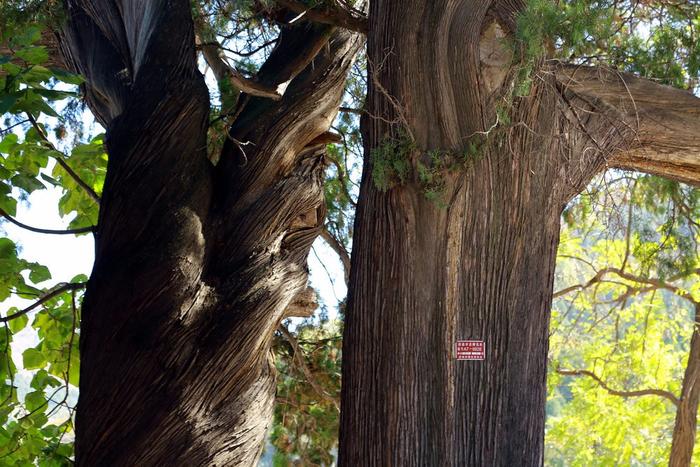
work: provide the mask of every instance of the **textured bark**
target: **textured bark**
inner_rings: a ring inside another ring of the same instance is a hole
[[[365,139],[364,173],[357,214],[343,352],[343,377],[339,459],[342,466],[373,465],[535,466],[543,464],[548,330],[561,209],[606,165],[626,167],[631,154],[657,153],[651,138],[643,139],[637,116],[623,97],[614,102],[593,79],[597,72],[590,70],[586,84],[578,86],[568,66],[545,62],[535,75],[529,96],[512,100],[509,125],[496,119],[496,109],[513,80],[506,52],[493,50],[500,34],[511,34],[519,1],[378,0],[371,2],[368,33],[369,93],[363,128]],[[417,161],[430,165],[429,151],[438,150],[459,154],[474,137],[482,140],[479,157],[467,169],[443,171],[446,209],[426,199],[415,171]],[[412,135],[417,149],[406,156],[414,170],[409,180],[383,193],[373,183],[371,151],[389,138],[401,138],[401,130]],[[485,361],[455,361],[455,340],[482,339],[487,347]],[[697,120],[688,124],[698,132]]]
[[[96,259],[84,302],[81,327],[81,378],[76,420],[76,464],[88,466],[129,465],[255,465],[273,410],[275,379],[270,350],[273,334],[290,304],[305,301],[307,280],[306,256],[323,223],[323,138],[338,107],[347,71],[361,42],[356,35],[302,22],[286,30],[257,78],[268,86],[290,81],[282,98],[275,102],[242,94],[229,138],[215,167],[207,158],[208,93],[196,63],[192,21],[187,0],[129,1],[68,1],[69,22],[62,34],[62,49],[68,63],[88,79],[85,91],[91,109],[107,129],[108,168],[96,237]],[[322,36],[326,47],[316,46]]]
[[[633,131],[633,138],[624,146],[608,157],[606,162],[609,167],[646,172],[695,185],[700,185],[700,106],[697,98],[690,92],[658,84],[629,74],[607,69],[556,64],[553,68],[561,84],[573,91],[581,98],[595,104],[600,111],[608,114],[611,120],[624,121]]]
[[[669,463],[669,467],[689,467],[691,463],[695,443],[697,423],[698,406],[700,401],[700,332],[698,328],[700,324],[700,305],[695,303],[695,320],[691,342],[689,355],[681,390],[680,402],[677,409]]]

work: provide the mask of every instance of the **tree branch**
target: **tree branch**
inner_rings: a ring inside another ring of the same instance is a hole
[[[51,291],[42,296],[30,306],[10,315],[4,317],[0,317],[0,323],[4,323],[22,316],[28,313],[42,304],[51,299],[67,291],[73,291],[82,289],[86,287],[87,282],[83,282],[79,283],[67,283],[59,284]]]
[[[665,398],[678,407],[680,403],[679,399],[672,393],[666,390],[654,389],[645,389],[633,391],[621,391],[610,388],[602,379],[592,372],[587,370],[566,370],[557,368],[557,373],[562,375],[573,376],[587,376],[595,380],[601,388],[602,388],[612,395],[623,397],[638,397],[652,395],[659,396]]]
[[[343,244],[324,226],[321,232],[321,236],[326,243],[338,254],[344,269],[344,278],[346,286],[349,284],[350,266],[351,265],[350,256]]]
[[[285,317],[294,317],[307,318],[312,316],[318,307],[315,290],[310,286],[298,293],[288,306],[284,314]]]
[[[635,290],[646,291],[658,289],[666,289],[694,304],[698,303],[692,296],[692,295],[669,283],[681,279],[691,274],[700,274],[700,269],[691,270],[688,274],[681,274],[671,277],[667,282],[656,278],[646,278],[629,273],[617,268],[608,267],[599,270],[591,279],[584,284],[579,284],[567,287],[553,294],[553,298],[557,298],[576,290],[582,290],[590,287],[596,283],[601,282],[604,276],[608,274],[614,274],[623,279],[641,284],[645,284],[651,287],[640,289],[630,288],[627,293],[615,300],[618,301],[622,298],[630,296]]]
[[[228,64],[220,54],[220,46],[209,42],[200,44],[201,49],[205,60],[212,70],[218,82],[229,80],[235,88],[253,96],[264,97],[276,100],[281,99],[283,91],[279,86],[275,87],[260,83],[245,77],[236,69]]]
[[[277,0],[277,4],[286,8],[293,12],[298,14],[298,18],[302,17],[310,21],[337,26],[365,34],[368,32],[368,25],[367,18],[363,15],[356,14],[338,4],[332,6],[328,5],[322,5],[312,8],[297,0]]]
[[[295,338],[284,325],[280,324],[279,329],[282,334],[292,347],[294,354],[292,358],[298,362],[299,366],[306,378],[308,383],[310,384],[316,393],[324,399],[332,403],[339,412],[340,408],[338,401],[333,397],[325,392],[322,387],[319,386],[303,359],[303,355]]]
[[[357,115],[361,115],[365,112],[363,109],[359,109],[348,107],[342,106],[338,108],[340,112],[352,113]]]
[[[608,167],[640,171],[700,186],[700,100],[689,92],[663,85],[625,73],[605,68],[556,64],[554,68],[558,80],[569,90],[595,104],[601,111],[620,121],[633,131],[634,137],[623,147],[611,154],[606,162]]]
[[[95,226],[80,228],[62,230],[46,229],[33,227],[20,222],[8,214],[7,212],[0,208],[0,215],[6,219],[10,222],[19,227],[33,232],[45,234],[54,234],[58,235],[69,234],[77,234],[95,232]]]

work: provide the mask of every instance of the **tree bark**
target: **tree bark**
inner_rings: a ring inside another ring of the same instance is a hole
[[[255,78],[266,85],[289,84],[278,102],[242,95],[218,165],[211,164],[207,156],[208,92],[197,66],[190,6],[186,0],[128,1],[69,0],[68,21],[60,41],[66,61],[86,78],[85,95],[94,114],[106,128],[109,163],[96,235],[96,258],[82,311],[80,392],[76,417],[76,465],[254,465],[259,457],[274,404],[275,374],[270,349],[274,332],[290,304],[307,291],[307,253],[323,225],[324,204],[322,187],[326,133],[339,105],[347,71],[361,43],[357,35],[300,21],[282,32],[278,44]]]
[[[700,304],[695,303],[695,318],[688,359],[682,385],[680,401],[677,410],[670,457],[669,462],[669,467],[687,467],[691,465],[696,435],[698,407],[700,399],[700,333],[698,328],[700,321]]]
[[[606,166],[628,167],[627,156],[655,152],[654,138],[640,138],[646,119],[624,97],[613,103],[593,83],[597,70],[586,75],[591,81],[572,80],[572,68],[552,62],[536,67],[528,96],[511,98],[514,75],[508,50],[497,45],[501,36],[511,34],[520,2],[413,0],[378,0],[371,2],[368,33],[369,95],[363,126],[365,141],[364,173],[357,213],[343,351],[343,378],[339,460],[341,465],[460,465],[542,465],[543,453],[548,332],[560,214],[566,203]],[[402,149],[411,172],[385,193],[378,189],[372,170],[386,147]],[[456,340],[484,340],[487,355],[484,361],[455,361]],[[426,198],[425,167],[439,171],[445,208]],[[693,157],[681,172],[668,172],[681,178],[697,177],[700,161]],[[465,156],[470,143],[478,144],[478,153]],[[685,121],[697,133],[698,121]],[[664,173],[661,164],[653,164],[654,170]],[[412,144],[395,143],[409,138]],[[629,95],[640,101],[633,89]]]

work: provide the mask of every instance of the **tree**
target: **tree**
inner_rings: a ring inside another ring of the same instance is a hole
[[[337,137],[327,131],[340,103],[348,70],[363,40],[360,34],[336,27],[324,14],[317,23],[300,19],[294,9],[250,2],[237,8],[280,28],[274,47],[252,78],[225,63],[216,43],[209,40],[208,18],[234,14],[223,4],[202,2],[194,23],[188,1],[153,2],[69,1],[57,24],[57,44],[65,64],[85,79],[82,90],[89,108],[106,131],[104,142],[109,157],[104,185],[99,193],[84,183],[100,206],[95,228],[96,258],[83,303],[80,336],[80,395],[76,416],[76,461],[77,465],[253,464],[259,456],[273,410],[275,373],[270,353],[274,333],[283,318],[314,301],[307,287],[306,256],[323,223],[324,202],[322,185],[326,145]],[[196,40],[222,91],[222,117],[210,125],[210,103],[207,87],[197,65]],[[33,109],[27,111],[45,150],[51,144]],[[220,149],[208,131],[225,134]],[[338,8],[353,25],[354,12]],[[6,110],[16,111],[21,103],[12,102]]]
[[[274,331],[283,317],[311,303],[306,287],[305,260],[311,242],[321,229],[323,149],[337,137],[326,132],[342,94],[345,75],[362,38],[347,30],[369,31],[369,104],[362,112],[367,152],[351,279],[353,289],[345,345],[341,461],[347,463],[535,464],[541,462],[547,330],[560,210],[604,165],[645,170],[687,181],[697,180],[697,161],[680,150],[697,148],[693,96],[636,78],[615,69],[579,66],[588,59],[640,73],[623,57],[596,58],[620,32],[628,32],[641,11],[665,10],[673,26],[686,8],[653,1],[626,11],[627,3],[561,2],[562,13],[546,1],[521,2],[373,2],[369,25],[346,1],[203,2],[193,5],[194,19],[186,2],[70,1],[57,41],[69,66],[84,76],[86,101],[107,131],[105,139],[109,157],[106,180],[80,184],[81,174],[71,178],[84,197],[100,201],[96,263],[85,298],[80,336],[83,361],[77,425],[77,462],[84,465],[118,463],[254,463],[272,410],[274,371],[268,357]],[[235,39],[241,23],[265,24],[255,46],[272,49],[260,65],[243,60],[232,68],[219,37],[238,14],[248,18],[224,34]],[[486,340],[488,361],[467,366],[450,361],[454,339],[470,337]],[[217,81],[220,101],[212,109],[195,58],[198,50]],[[28,142],[50,149],[45,125],[29,121]],[[69,294],[62,294],[62,319],[80,316]],[[299,361],[296,350],[309,344],[289,339],[288,358]],[[338,358],[331,346],[319,359],[335,366]],[[545,52],[572,59],[573,65],[544,59]],[[677,35],[668,34],[656,42],[671,50]],[[678,72],[654,59],[655,73]],[[42,113],[40,99],[32,99],[28,114]],[[659,131],[653,119],[662,114],[667,127]],[[11,113],[28,103],[13,97]],[[341,229],[322,233],[332,243]],[[21,85],[10,92],[30,94]]]
[[[606,66],[589,64],[601,51],[597,41],[619,39],[614,33],[635,27],[628,14],[637,7],[616,2],[567,2],[560,9],[549,2],[460,2],[383,0],[370,3],[367,55],[370,76],[364,131],[366,157],[356,220],[349,298],[343,346],[343,375],[339,457],[342,465],[539,465],[543,462],[548,332],[560,216],[567,203],[598,173],[609,167],[638,170],[696,184],[700,177],[698,100],[691,94]],[[484,340],[487,358],[481,362],[458,362],[452,352],[458,339]],[[687,10],[660,1],[658,6],[683,18]],[[571,64],[553,60],[554,55],[575,58]],[[515,49],[505,45],[509,37],[520,41]],[[666,24],[689,24],[675,16]]]

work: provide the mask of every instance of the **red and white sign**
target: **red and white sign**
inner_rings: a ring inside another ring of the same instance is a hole
[[[485,360],[485,346],[484,341],[474,340],[458,340],[455,344],[455,358],[458,360]]]

